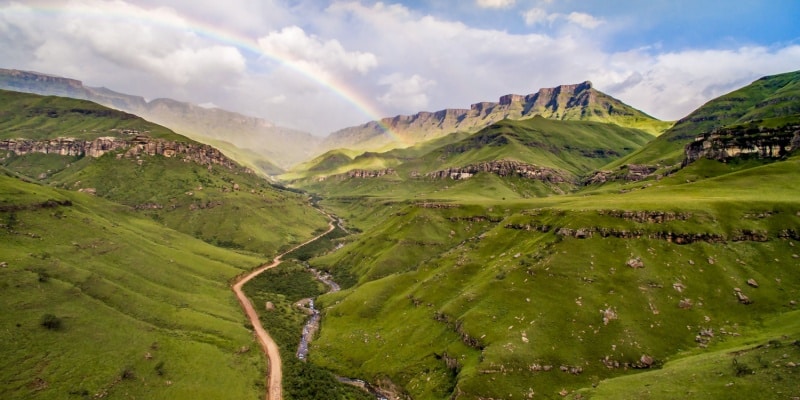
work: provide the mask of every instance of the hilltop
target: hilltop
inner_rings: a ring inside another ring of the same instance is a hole
[[[539,116],[551,119],[608,122],[624,127],[641,129],[653,135],[658,135],[670,126],[670,122],[660,121],[594,88],[591,82],[587,81],[579,84],[563,85],[552,88],[542,88],[538,92],[527,95],[508,94],[500,97],[498,102],[481,102],[472,104],[469,109],[446,109],[435,112],[422,112],[412,115],[401,115],[372,122],[359,126],[342,129],[333,133],[323,141],[321,147],[327,149],[341,148],[373,150],[404,146],[440,137],[458,131],[473,133],[503,119],[519,120]]]

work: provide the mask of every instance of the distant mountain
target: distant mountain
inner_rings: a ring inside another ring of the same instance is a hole
[[[176,132],[199,141],[214,140],[225,152],[236,153],[243,149],[250,150],[249,157],[239,160],[255,169],[275,172],[278,168],[267,163],[267,168],[262,168],[266,159],[285,168],[307,159],[315,154],[315,150],[321,139],[308,133],[278,126],[261,118],[251,117],[217,108],[205,108],[194,104],[168,99],[156,99],[148,102],[142,97],[119,93],[109,89],[85,86],[81,81],[33,72],[4,69],[0,69],[0,88],[45,95],[53,95],[88,100],[110,107],[135,114],[149,120],[168,127]],[[253,157],[257,154],[263,155],[261,159]]]
[[[744,125],[751,125],[758,127],[773,128],[800,121],[800,70],[761,78],[747,86],[711,100],[679,121],[662,135],[638,151],[614,163],[609,167],[614,167],[626,164],[642,164],[667,166],[680,164],[684,157],[684,148],[699,135],[710,133],[714,131]]]
[[[558,120],[576,120],[614,123],[620,126],[640,129],[657,136],[672,124],[658,120],[612,97],[593,88],[592,83],[587,81],[582,83],[541,89],[536,93],[525,95],[510,94],[500,97],[498,102],[483,102],[472,104],[469,109],[447,109],[434,112],[422,112],[412,115],[401,115],[334,132],[322,142],[321,147],[327,149],[341,148],[384,149],[399,147],[432,139],[457,131],[475,132],[503,119],[519,120],[537,116]]]

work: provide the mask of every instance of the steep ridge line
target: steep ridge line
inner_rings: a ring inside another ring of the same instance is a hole
[[[320,209],[316,209],[329,218],[328,230],[282,253],[274,258],[272,264],[265,264],[261,266],[240,278],[231,286],[244,311],[251,323],[258,338],[262,348],[269,361],[267,381],[267,390],[266,400],[282,400],[282,367],[279,349],[277,345],[263,326],[260,321],[252,303],[242,290],[243,285],[255,277],[267,270],[276,267],[282,263],[281,257],[299,248],[317,240],[323,236],[331,232],[334,228],[334,218]]]

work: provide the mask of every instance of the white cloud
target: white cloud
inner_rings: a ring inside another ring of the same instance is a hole
[[[554,13],[549,13],[545,10],[541,8],[533,8],[521,13],[526,25],[531,26],[546,24],[552,24],[557,21],[562,20],[566,22],[580,27],[586,29],[594,29],[606,22],[603,19],[595,17],[589,14],[577,12],[572,12],[568,14]]]
[[[522,14],[526,25],[535,25],[542,24],[550,20],[550,15],[544,9],[538,8],[534,8],[526,11]]]
[[[601,25],[604,21],[591,15],[584,13],[576,12],[572,12],[565,17],[569,22],[577,25],[584,28],[589,29],[593,29]]]
[[[513,6],[517,0],[476,0],[477,5],[482,8],[507,8]]]
[[[426,93],[431,87],[435,85],[435,81],[426,79],[416,74],[404,79],[399,73],[380,79],[380,84],[389,86],[388,91],[377,99],[382,103],[392,107],[413,110],[422,110],[426,108],[429,100]]]
[[[312,70],[317,73],[327,73],[345,71],[353,71],[363,74],[376,67],[378,63],[375,55],[371,53],[354,51],[350,52],[346,51],[339,41],[334,39],[323,41],[316,36],[306,34],[304,30],[296,26],[291,26],[258,39],[258,44],[263,51],[282,60],[299,64]]]
[[[280,124],[323,134],[378,117],[451,108],[464,108],[477,101],[496,101],[498,96],[509,93],[528,94],[541,88],[592,80],[595,87],[661,119],[679,119],[709,99],[745,85],[763,75],[795,70],[800,63],[800,46],[700,48],[665,53],[656,43],[625,51],[609,51],[605,38],[613,24],[590,14],[550,13],[544,1],[520,15],[529,26],[543,25],[558,29],[532,30],[546,33],[514,34],[503,25],[495,29],[477,28],[456,20],[434,17],[399,4],[342,0],[323,5],[315,1],[289,1],[231,0],[231,11],[219,6],[194,11],[194,0],[115,0],[91,0],[69,1],[47,13],[38,12],[28,4],[0,1],[0,57],[5,67],[31,70],[82,79],[85,83],[152,98],[159,97],[213,104],[220,107],[266,118]],[[259,56],[259,50],[286,61],[288,67]],[[241,32],[233,21],[243,16],[252,5]]]

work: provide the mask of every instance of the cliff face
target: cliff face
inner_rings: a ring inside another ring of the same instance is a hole
[[[563,85],[552,88],[544,88],[535,93],[527,95],[511,94],[501,96],[497,102],[480,102],[472,104],[468,109],[446,109],[435,112],[422,112],[412,115],[401,115],[334,132],[321,145],[322,149],[345,148],[359,148],[363,149],[376,148],[389,144],[395,140],[394,134],[408,144],[437,138],[456,131],[475,132],[498,121],[505,119],[523,119],[539,115],[546,118],[566,120],[586,120],[616,123],[621,126],[642,127],[641,121],[660,122],[653,118],[593,88],[591,82],[587,81],[579,84]],[[393,136],[386,133],[385,128],[391,129]]]
[[[17,155],[33,153],[53,154],[78,157],[87,156],[96,158],[110,152],[118,152],[117,158],[129,158],[134,159],[146,155],[151,156],[158,155],[166,157],[180,157],[187,162],[193,162],[203,166],[218,165],[232,170],[239,169],[251,174],[251,170],[243,168],[225,156],[217,149],[207,145],[172,141],[161,139],[153,139],[148,136],[137,134],[131,138],[103,137],[92,140],[78,140],[71,138],[60,138],[38,141],[26,139],[12,139],[0,140],[0,151],[12,152]]]
[[[559,183],[570,182],[569,176],[564,172],[553,169],[515,161],[507,160],[493,161],[474,164],[461,167],[455,167],[441,170],[425,174],[426,177],[430,177],[438,179],[453,179],[455,180],[468,179],[480,172],[485,172],[504,177],[511,177],[513,176],[550,183]]]
[[[700,135],[695,138],[694,142],[688,144],[685,148],[685,158],[683,162],[684,166],[701,158],[715,159],[721,161],[747,155],[752,155],[762,158],[777,158],[785,156],[800,147],[800,125],[791,125],[778,128],[723,129]]]

